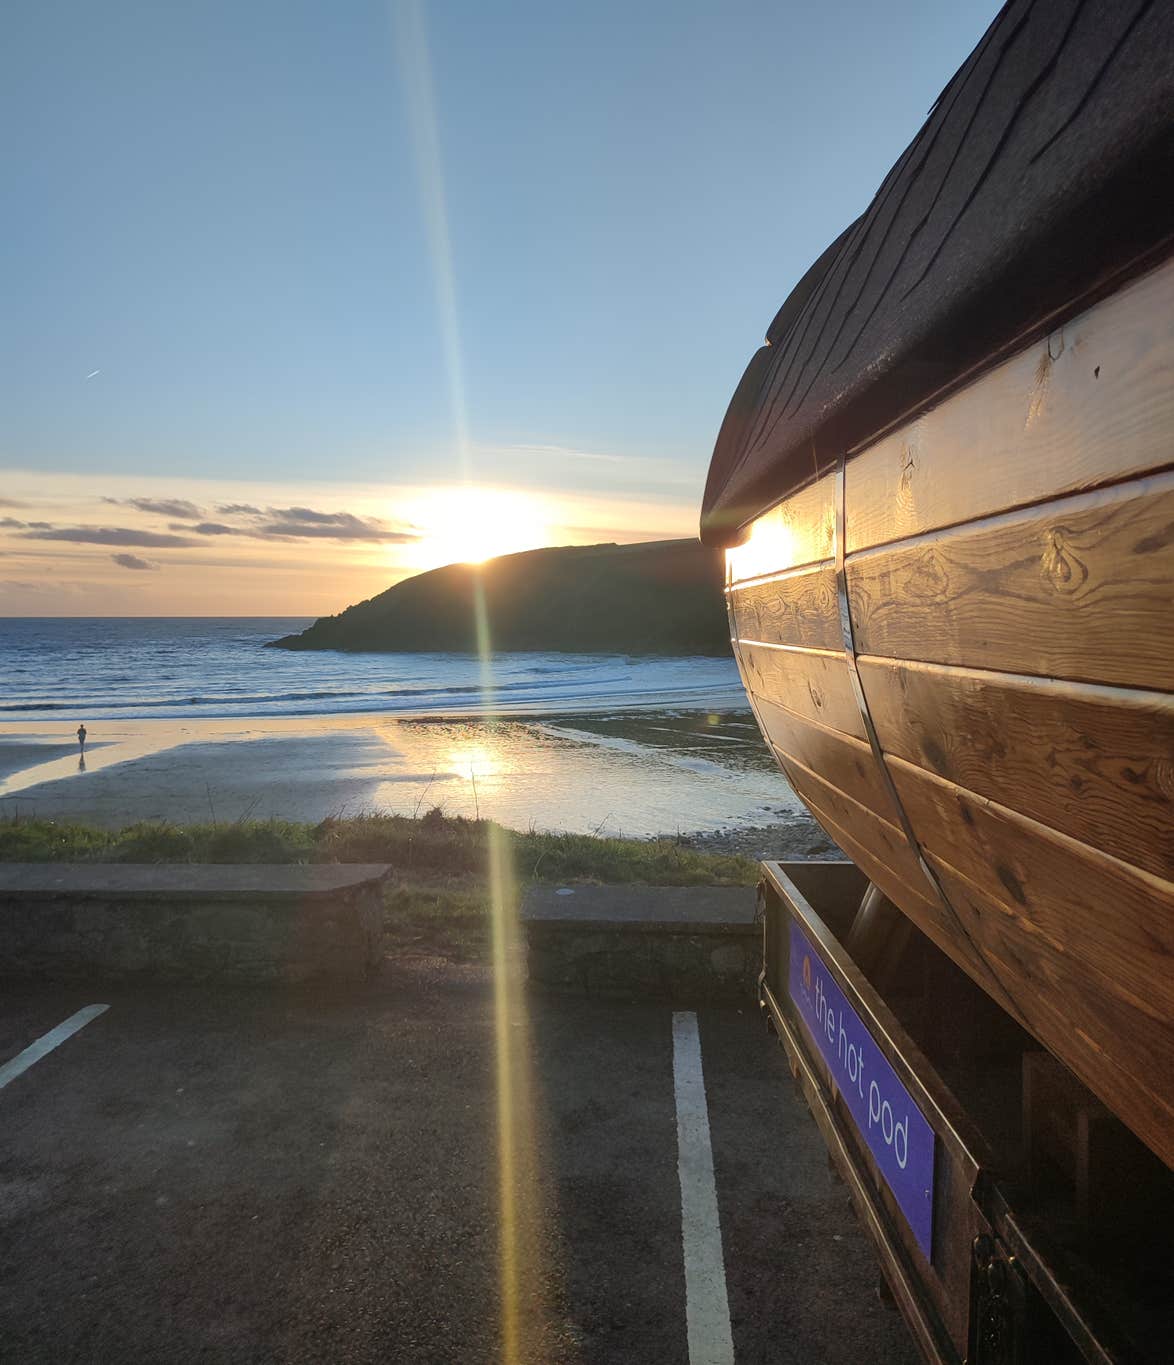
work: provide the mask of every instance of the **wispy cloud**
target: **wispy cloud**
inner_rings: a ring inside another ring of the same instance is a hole
[[[321,538],[379,543],[410,543],[420,538],[414,532],[392,529],[376,519],[359,517],[347,512],[327,513],[304,507],[291,507],[286,509],[270,508],[267,514],[273,519],[258,526],[258,534],[267,537],[292,538]]]
[[[26,521],[6,516],[0,519],[0,528],[4,529],[35,530],[42,531],[51,529],[51,523],[40,521]]]
[[[554,444],[534,443],[516,443],[504,448],[522,455],[528,455],[615,464],[630,464],[633,457],[612,453],[585,451]],[[490,447],[486,449],[495,451],[503,448]]]
[[[27,539],[113,546],[133,546],[143,548],[189,548],[199,543],[190,538],[169,534],[114,527],[74,526],[54,528],[22,530],[19,534],[21,538]]]
[[[14,579],[2,579],[0,583],[0,592],[39,594],[37,595],[47,594],[57,591],[57,584],[42,581]]]
[[[234,535],[263,540],[285,540],[306,538],[393,544],[413,542],[420,537],[413,531],[392,528],[379,519],[362,517],[346,512],[327,512],[302,506],[261,509],[228,504],[218,508],[225,516],[234,513],[244,516],[244,522],[236,525],[220,522],[169,523],[169,530],[209,537]]]
[[[169,523],[169,530],[176,532],[189,532],[204,536],[241,535],[251,534],[247,528],[231,526],[223,523],[211,522],[200,522],[195,524],[175,523]]]
[[[662,488],[667,485],[693,485],[697,483],[697,476],[681,469],[678,462],[668,456],[610,452],[582,449],[550,442],[516,442],[512,443],[478,445],[474,453],[480,463],[497,466],[521,464],[532,469],[537,461],[542,467],[604,466],[594,475],[611,481],[621,477],[628,483],[647,484],[651,487]]]
[[[128,552],[112,554],[111,558],[114,562],[125,569],[139,571],[157,571],[160,567],[157,563],[150,561]]]
[[[0,529],[14,532],[19,538],[98,545],[161,548],[191,548],[218,537],[235,537],[274,542],[312,539],[373,544],[409,544],[421,538],[415,530],[390,526],[384,520],[343,511],[325,511],[301,505],[261,509],[250,504],[222,504],[236,518],[235,522],[200,520],[201,510],[195,503],[182,499],[116,498],[102,497],[101,502],[152,514],[186,518],[169,522],[167,532],[118,526],[78,524],[61,526],[9,516],[0,517]]]
[[[326,614],[371,596],[450,550],[457,557],[462,519],[493,518],[499,496],[549,544],[644,540],[690,535],[695,527],[695,498],[674,498],[646,455],[575,463],[571,442],[562,447],[539,436],[529,442],[538,449],[519,463],[546,470],[540,491],[525,482],[480,486],[472,493],[458,484],[210,481],[173,475],[61,474],[7,467],[0,476],[0,576],[7,580],[0,615],[121,611],[120,605],[161,614]],[[574,493],[556,489],[558,466],[606,488]],[[154,571],[130,568],[113,557],[120,550],[160,567]],[[314,573],[306,573],[307,550],[313,550]]]
[[[373,528],[356,520],[353,526],[342,525],[326,526],[292,522],[279,522],[266,525],[259,532],[264,539],[277,539],[305,538],[392,544],[406,544],[415,542],[420,538],[416,533]]]
[[[57,596],[86,596],[102,592],[102,585],[87,581],[55,579],[51,580],[34,580],[9,578],[0,580],[0,593],[51,598]]]
[[[106,504],[132,507],[142,512],[168,517],[197,520],[203,516],[202,510],[192,502],[181,499],[157,499],[141,497],[122,499],[105,497],[101,500]]]

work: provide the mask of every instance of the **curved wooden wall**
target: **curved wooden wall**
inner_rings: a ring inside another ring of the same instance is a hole
[[[867,737],[844,643],[836,581],[836,483],[826,476],[758,519],[748,545],[729,552],[728,599],[735,653],[760,726],[797,791],[848,855],[990,994],[1061,1059],[1169,1164],[1174,1163],[1174,264],[1170,261],[846,462],[844,478],[844,564],[858,678],[892,784],[886,782]],[[921,852],[936,872],[946,905],[924,873],[893,799],[894,790]]]

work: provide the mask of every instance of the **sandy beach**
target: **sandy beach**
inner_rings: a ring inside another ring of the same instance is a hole
[[[25,739],[18,736],[10,737],[0,737],[0,785],[11,777],[17,777],[31,768],[68,759],[71,755],[76,761],[79,752],[76,739],[72,743],[64,741]],[[87,762],[94,757],[99,746],[95,745],[92,753],[87,753]]]
[[[748,714],[715,717],[651,714],[483,721],[464,719],[428,720],[365,716],[288,717],[253,720],[125,721],[92,726],[83,767],[75,744],[42,722],[9,722],[0,727],[0,815],[77,820],[113,828],[144,820],[186,823],[275,817],[308,822],[378,809],[411,815],[439,805],[449,815],[492,817],[511,827],[591,832],[638,837],[677,832],[716,835],[729,831],[797,825],[805,837],[817,831],[764,751]]]

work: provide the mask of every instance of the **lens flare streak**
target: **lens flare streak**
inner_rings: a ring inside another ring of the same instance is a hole
[[[503,1365],[542,1359],[542,1341],[550,1312],[542,1296],[554,1270],[545,1253],[540,1266],[535,1249],[548,1246],[541,1203],[537,1132],[530,1073],[532,1059],[526,1003],[518,982],[519,943],[518,890],[507,833],[492,824],[488,830],[488,876],[491,917],[498,1177],[500,1340]],[[395,25],[399,73],[406,97],[432,266],[461,474],[468,497],[474,492],[455,278],[431,68],[420,0],[396,0]],[[483,584],[478,578],[473,595],[483,701],[482,718],[491,721],[496,711],[492,641]]]

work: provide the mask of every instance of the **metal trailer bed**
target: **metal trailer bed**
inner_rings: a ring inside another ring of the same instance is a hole
[[[785,1047],[793,1077],[827,1143],[831,1165],[845,1181],[860,1219],[875,1243],[887,1286],[927,1360],[982,1365],[1064,1365],[1068,1362],[1169,1361],[1173,1341],[1171,1290],[1171,1174],[1095,1098],[872,888],[854,863],[834,862],[762,863],[763,962],[758,999],[768,1025]]]

